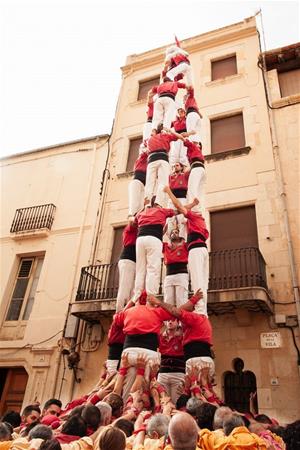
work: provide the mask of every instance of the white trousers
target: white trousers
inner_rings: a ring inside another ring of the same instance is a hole
[[[179,273],[181,274],[166,275],[164,281],[164,302],[171,304],[174,306],[179,307],[188,301],[188,288],[189,278],[187,273]]]
[[[159,291],[162,251],[162,242],[157,238],[153,236],[141,236],[137,238],[136,245],[136,274],[134,292],[134,298],[137,299],[145,288],[148,294],[157,295]]]
[[[117,368],[118,366],[119,360],[113,360],[107,359],[106,364],[107,373],[110,375],[117,372]]]
[[[128,371],[125,378],[123,388],[123,399],[125,403],[130,392],[132,386],[135,380],[136,374],[136,368],[135,368],[138,356],[141,355],[145,355],[146,357],[145,375],[143,376],[147,382],[149,379],[151,365],[156,364],[160,364],[160,354],[155,351],[143,348],[137,347],[129,347],[124,350],[122,354],[128,354],[128,361],[131,366]]]
[[[132,216],[133,216],[138,212],[142,210],[144,206],[145,187],[144,185],[141,181],[136,179],[132,179],[129,184],[128,187],[128,191],[129,209],[128,214]]]
[[[171,398],[172,404],[176,405],[177,398],[182,394],[184,385],[185,375],[184,373],[176,372],[172,373],[159,373],[158,376],[157,380],[166,390],[168,394]]]
[[[158,97],[154,104],[153,118],[152,123],[152,129],[156,129],[159,123],[163,122],[163,126],[167,128],[171,128],[171,122],[175,119],[176,113],[176,106],[175,102],[172,98],[168,97]]]
[[[193,77],[192,72],[191,65],[185,62],[182,62],[175,67],[168,71],[166,75],[169,78],[173,81],[175,77],[179,74],[182,74],[186,76],[186,82],[187,86],[193,86]]]
[[[136,270],[136,264],[134,261],[127,259],[120,259],[118,263],[119,277],[119,284],[116,305],[116,313],[123,309],[125,305],[131,298],[133,294],[133,290],[134,286]]]
[[[193,211],[204,212],[205,207],[204,206],[204,185],[206,177],[205,169],[202,167],[192,167],[190,173],[188,181],[187,203],[191,203],[196,197],[200,203],[192,208]]]
[[[151,199],[155,193],[155,188],[157,185],[156,198],[156,202],[161,206],[166,207],[167,201],[168,196],[163,190],[165,186],[169,184],[170,167],[169,162],[161,159],[154,161],[149,163],[147,167],[146,181],[145,190],[145,195],[151,202]]]
[[[203,293],[203,297],[195,306],[195,312],[200,314],[207,315],[207,295],[209,276],[209,257],[208,252],[206,247],[201,247],[195,248],[189,251],[188,261],[188,265],[191,278],[191,287],[194,294],[198,289],[201,289]]]
[[[201,140],[200,132],[201,130],[201,119],[198,113],[194,112],[189,112],[186,117],[186,124],[187,132],[194,131],[196,131],[196,134],[189,136],[189,140],[193,142],[200,142]]]
[[[153,127],[152,122],[145,122],[143,128],[143,141],[144,141],[148,140],[151,134],[152,129]]]
[[[191,358],[186,361],[186,369],[191,369],[193,365],[194,366],[197,366],[200,370],[204,368],[205,367],[209,367],[209,375],[212,379],[215,373],[215,366],[214,362],[212,358],[207,356],[201,356],[199,357],[195,357]]]
[[[185,166],[189,165],[187,157],[187,150],[183,143],[184,142],[179,139],[176,141],[171,142],[169,157],[169,161],[171,168],[175,163],[179,162]]]

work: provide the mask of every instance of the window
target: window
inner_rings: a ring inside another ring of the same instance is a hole
[[[147,97],[148,91],[154,86],[158,85],[160,82],[160,77],[158,76],[149,80],[141,81],[139,83],[138,100],[146,99]]]
[[[126,172],[129,172],[133,171],[134,164],[139,154],[139,147],[142,142],[142,137],[136,137],[138,138],[130,139],[128,156],[126,170]]]
[[[281,97],[285,97],[296,94],[300,94],[300,68],[292,70],[286,72],[282,72],[278,73],[278,77],[280,88],[281,93]]]
[[[241,208],[229,209],[213,212],[210,214],[211,234],[211,247],[212,251],[217,251],[221,250],[242,248],[251,247],[258,247],[258,240],[256,219],[255,206],[242,207]]]
[[[39,257],[23,258],[21,259],[15,284],[8,311],[6,318],[6,321],[15,321],[20,319],[24,320],[28,320],[33,306],[36,291],[43,263],[44,255]]]
[[[216,119],[211,120],[211,153],[218,153],[241,148],[245,147],[245,139],[243,118],[243,114],[242,113],[234,115],[227,117]]]
[[[110,266],[108,278],[107,291],[112,299],[117,296],[119,281],[118,263],[120,255],[122,250],[123,244],[123,239],[122,241],[124,227],[114,228],[114,238],[110,263]]]
[[[211,62],[211,77],[212,81],[224,78],[231,75],[237,74],[237,66],[236,55],[228,57],[227,57],[223,59],[212,61]]]

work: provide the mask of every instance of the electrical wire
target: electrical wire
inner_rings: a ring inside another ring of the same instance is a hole
[[[287,326],[289,327],[285,327],[291,330],[292,336],[293,343],[297,353],[297,363],[299,367],[300,365],[300,351],[297,345],[297,344],[294,331],[293,327]]]
[[[21,350],[35,346],[46,342],[57,336],[58,334],[63,332],[63,330],[61,330],[59,331],[53,335],[46,339],[35,343],[28,343],[23,346],[16,349],[12,352],[4,354],[6,355],[4,356],[9,356],[16,353]]]

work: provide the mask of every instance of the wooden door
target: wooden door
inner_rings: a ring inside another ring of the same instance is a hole
[[[19,412],[21,411],[24,396],[26,389],[28,379],[28,375],[24,368],[20,367],[16,368],[0,368],[0,378],[2,381],[0,395],[0,417],[4,414],[9,410],[13,410]]]

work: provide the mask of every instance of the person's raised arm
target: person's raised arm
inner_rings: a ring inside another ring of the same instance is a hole
[[[169,196],[176,209],[181,213],[185,214],[183,215],[187,214],[188,211],[187,210],[182,204],[175,196],[171,190],[169,186],[165,186],[165,188],[163,189]]]
[[[183,310],[191,310],[191,307],[194,307],[195,305],[203,296],[201,289],[198,289],[194,295],[185,303],[178,308],[170,304],[163,302],[154,296],[152,295],[148,295],[147,300],[152,306],[158,306],[167,311],[174,316],[178,318],[180,318],[182,309]]]
[[[185,140],[183,136],[180,134],[176,132],[172,129],[164,127],[163,129],[168,133],[173,135],[179,139],[183,141]]]

